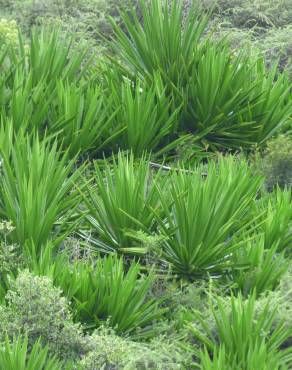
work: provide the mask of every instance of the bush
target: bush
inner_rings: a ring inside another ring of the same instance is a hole
[[[291,364],[291,349],[281,349],[284,344],[291,336],[291,328],[287,329],[283,322],[274,326],[277,307],[270,308],[269,303],[264,306],[262,311],[258,316],[256,313],[256,304],[255,295],[251,296],[245,301],[240,294],[238,297],[232,297],[230,301],[230,307],[226,309],[226,303],[221,299],[217,302],[218,308],[213,308],[213,315],[215,320],[218,338],[214,338],[210,329],[207,325],[201,322],[207,334],[200,333],[194,326],[190,326],[190,329],[198,340],[212,352],[218,355],[218,345],[220,353],[224,347],[225,363],[232,368],[254,369],[253,365],[258,364],[260,369],[266,369],[270,362],[275,366],[279,367]]]
[[[72,214],[78,203],[78,194],[74,190],[75,182],[79,175],[78,171],[71,173],[75,160],[67,161],[67,156],[57,149],[57,143],[50,143],[46,140],[40,141],[37,137],[31,141],[29,137],[18,135],[10,154],[2,150],[3,160],[3,172],[0,183],[1,198],[1,214],[11,221],[14,229],[9,235],[9,239],[18,244],[23,248],[28,248],[29,253],[39,255],[46,243],[53,240],[54,245],[58,245],[71,230],[70,221]]]
[[[22,0],[0,0],[5,2],[4,5],[10,13],[14,14],[23,31],[28,35],[34,26],[57,26],[62,28],[66,32],[73,34],[77,37],[78,42],[95,48],[97,44],[103,44],[101,34],[105,37],[109,37],[112,31],[108,20],[108,16],[112,16],[116,21],[120,23],[119,12],[118,8],[126,11],[133,5],[138,9],[137,1],[127,0],[92,0],[88,1],[84,0]]]
[[[98,250],[104,253],[110,253],[115,251],[119,253],[136,254],[144,254],[148,251],[134,235],[142,230],[147,236],[156,230],[155,212],[161,213],[159,197],[156,186],[159,181],[164,182],[161,175],[161,171],[152,174],[149,161],[146,157],[142,158],[139,162],[135,162],[133,155],[124,155],[119,152],[118,159],[113,161],[112,165],[107,160],[102,168],[96,161],[93,176],[94,183],[86,186],[86,191],[83,196],[87,211],[87,219],[91,229],[89,239]],[[84,237],[88,239],[88,233],[84,232]],[[88,183],[87,179],[84,180]]]
[[[292,230],[292,212],[291,193],[291,189],[282,190],[278,187],[273,193],[263,194],[260,199],[257,200],[254,205],[254,209],[249,216],[254,218],[259,232],[263,233],[265,249],[270,249],[273,245],[277,246],[276,251],[279,252],[284,252],[286,256],[289,256],[291,252]]]
[[[24,267],[24,259],[19,246],[15,245],[10,245],[7,240],[8,236],[14,228],[12,227],[11,223],[4,221],[0,222],[0,304],[4,302],[6,293],[9,287],[9,280],[17,275],[18,269]]]
[[[116,336],[114,332],[101,328],[92,335],[91,340],[93,348],[80,362],[81,368],[85,370],[90,370],[106,368],[124,370],[152,369],[159,370],[165,370],[184,369],[183,365],[189,357],[174,344],[169,343],[166,338],[159,338],[149,343],[142,343],[134,342],[128,339]]]
[[[217,5],[214,10],[217,15],[224,19],[228,19],[231,24],[235,27],[242,28],[270,28],[273,26],[281,27],[290,24],[292,19],[292,8],[290,0],[276,0],[272,1],[268,0],[221,0],[217,1],[213,0],[204,0],[203,2],[206,8],[212,8],[215,4]]]
[[[292,183],[292,140],[289,135],[285,136],[284,135],[280,135],[268,141],[266,150],[264,151],[262,159],[259,158],[257,162],[259,168],[263,173],[266,177],[266,186],[269,191],[273,189],[278,185],[280,188],[291,187]]]
[[[231,261],[232,252],[241,246],[232,242],[232,238],[236,232],[240,233],[247,224],[244,219],[261,183],[261,178],[252,175],[251,171],[246,163],[236,163],[233,157],[220,158],[217,166],[211,161],[207,167],[207,177],[203,179],[200,172],[186,171],[182,169],[172,174],[168,186],[170,192],[165,192],[161,187],[159,193],[165,216],[157,217],[162,235],[166,237],[157,253],[172,266],[173,272],[190,279],[208,274],[219,274],[228,268],[234,267]]]
[[[290,81],[285,74],[277,76],[277,65],[270,72],[265,69],[264,60],[256,55],[246,55],[241,52],[232,52],[224,40],[211,41],[209,37],[203,37],[207,31],[208,17],[194,6],[185,20],[182,2],[172,1],[162,2],[155,0],[148,7],[145,1],[142,7],[142,18],[143,26],[134,11],[129,15],[122,15],[126,30],[124,31],[113,22],[114,33],[113,48],[121,59],[120,67],[130,75],[138,74],[150,82],[159,71],[167,93],[171,95],[178,106],[183,105],[180,121],[180,129],[192,132],[201,146],[213,149],[228,149],[251,148],[257,144],[262,145],[275,131],[289,123],[292,110],[292,102],[290,92]]]
[[[37,369],[42,370],[60,370],[63,364],[54,357],[48,356],[48,348],[46,347],[43,348],[39,340],[34,344],[28,353],[28,338],[19,336],[13,339],[12,343],[9,343],[7,336],[4,344],[0,344],[0,370],[35,370]]]
[[[17,46],[18,42],[18,30],[17,26],[16,21],[12,20],[11,21],[4,19],[0,19],[0,42],[5,44],[12,45],[13,47]]]
[[[282,254],[277,253],[278,246],[277,243],[269,245],[269,249],[265,249],[265,238],[261,236],[255,236],[252,241],[248,240],[248,239],[240,249],[234,252],[233,259],[235,265],[239,266],[239,268],[233,270],[230,275],[230,281],[232,288],[236,291],[241,291],[244,296],[247,296],[251,294],[255,291],[256,296],[267,290],[273,290],[277,288],[280,280],[287,270],[290,262],[286,260]]]
[[[266,62],[270,66],[279,59],[279,70],[282,71],[287,70],[290,77],[292,76],[291,60],[292,56],[292,29],[291,25],[289,25],[279,29],[273,28],[267,32],[262,36],[255,41],[254,44],[264,54]],[[292,9],[291,11],[291,20],[292,18]]]
[[[105,321],[120,334],[129,334],[138,336],[140,331],[142,337],[152,336],[156,333],[155,329],[154,322],[161,319],[165,310],[159,307],[160,301],[152,299],[149,295],[155,276],[151,271],[148,276],[142,275],[140,265],[133,262],[126,272],[123,260],[112,256],[104,258],[98,258],[94,263],[78,261],[71,266],[69,261],[61,255],[52,266],[50,273],[53,277],[56,285],[60,286],[66,295],[72,302],[72,309],[75,319],[82,322],[87,330],[92,330],[102,325]]]
[[[18,276],[15,282],[11,282],[11,286],[6,295],[6,305],[0,307],[0,332],[3,340],[5,333],[11,338],[19,334],[28,335],[28,348],[31,349],[36,341],[40,339],[44,345],[48,344],[50,352],[55,354],[65,359],[80,357],[87,349],[87,345],[81,329],[78,325],[73,324],[67,300],[62,295],[61,290],[54,287],[49,277],[38,277],[33,275],[27,271],[23,271]]]
[[[291,276],[292,272],[290,267],[286,274],[282,277],[279,283],[277,290],[273,291],[267,292],[259,296],[255,304],[256,315],[259,316],[261,315],[266,305],[269,304],[271,308],[273,307],[277,307],[275,318],[273,325],[273,329],[278,325],[283,322],[286,328],[288,329],[292,327],[292,281]],[[283,347],[287,348],[291,347],[292,343],[292,334],[288,340],[283,343]]]

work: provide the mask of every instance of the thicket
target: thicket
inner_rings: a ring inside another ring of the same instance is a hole
[[[292,238],[291,159],[292,90],[290,77],[278,64],[268,65],[261,54],[233,48],[228,41],[212,31],[211,20],[227,12],[221,3],[209,13],[204,8],[175,1],[164,2],[153,0],[111,15],[107,23],[110,28],[102,56],[93,49],[84,48],[79,41],[80,34],[48,25],[32,17],[35,28],[27,27],[18,32],[16,22],[1,21],[0,31],[0,172],[0,369],[217,369],[267,370],[288,369],[292,366],[291,337],[291,242]],[[74,9],[81,2],[53,2],[48,11],[60,11],[60,19],[66,23],[67,11],[62,12],[59,7]],[[7,12],[20,6],[29,11],[40,2],[6,3]]]

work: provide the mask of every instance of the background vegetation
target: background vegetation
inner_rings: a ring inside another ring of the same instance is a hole
[[[174,1],[28,0],[1,1],[0,40],[0,369],[123,369],[284,370],[292,367],[292,311],[291,263],[292,219],[291,187],[292,177],[292,140],[291,38],[292,6],[290,0],[266,1],[238,0],[191,2]]]

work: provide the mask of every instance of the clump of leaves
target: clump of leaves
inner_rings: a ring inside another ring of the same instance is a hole
[[[245,217],[261,183],[261,179],[253,175],[248,165],[244,162],[237,164],[233,157],[220,159],[217,166],[214,162],[210,162],[207,167],[207,175],[205,179],[201,176],[200,169],[196,172],[180,170],[172,174],[168,184],[169,192],[165,192],[163,188],[158,189],[164,214],[157,216],[161,232],[166,238],[158,252],[163,260],[167,261],[172,267],[174,272],[187,278],[209,274],[217,274],[232,266],[231,258],[232,252],[240,247],[240,243],[232,243],[232,235],[246,227]]]
[[[143,231],[147,236],[156,230],[155,212],[161,213],[159,195],[156,188],[156,183],[161,181],[162,185],[165,182],[159,170],[156,174],[151,172],[150,164],[148,159],[144,157],[139,162],[135,162],[133,155],[122,155],[120,152],[117,160],[114,159],[112,164],[106,160],[103,167],[95,163],[92,183],[88,185],[88,180],[86,180],[86,191],[83,195],[83,200],[87,210],[87,218],[88,222],[91,227],[89,240],[99,251],[107,253],[114,252],[132,254],[144,254],[148,251],[135,236],[135,232]],[[84,231],[84,237],[88,239],[88,233]]]
[[[105,258],[99,258],[93,263],[78,261],[71,266],[69,262],[61,256],[57,258],[49,273],[53,276],[56,285],[60,286],[66,295],[72,302],[72,308],[75,319],[82,322],[86,328],[91,330],[101,325],[105,321],[120,334],[124,334],[139,335],[139,329],[142,329],[142,335],[149,336],[153,335],[154,327],[150,325],[161,318],[165,310],[159,307],[159,301],[149,297],[149,293],[155,277],[153,271],[146,276],[142,275],[140,265],[133,262],[126,272],[123,260],[112,256]]]
[[[191,325],[189,327],[191,331],[194,335],[214,356],[215,361],[219,361],[219,357],[223,356],[228,367],[226,368],[235,368],[254,369],[252,368],[266,369],[269,364],[273,364],[273,369],[291,365],[292,355],[291,348],[282,349],[282,347],[292,334],[291,328],[286,328],[284,323],[282,322],[274,326],[277,307],[271,308],[267,303],[259,315],[256,314],[256,298],[254,293],[246,300],[240,295],[237,297],[232,297],[230,301],[230,307],[226,307],[226,303],[221,299],[217,300],[217,308],[213,307],[212,312],[215,320],[217,337],[214,337],[208,326],[201,319],[201,324],[204,328],[205,333],[198,331],[196,327]],[[206,363],[210,362],[208,353],[200,354],[200,355]],[[211,366],[206,369],[215,368]]]
[[[30,350],[30,352],[28,348],[28,340],[27,336],[19,336],[14,338],[10,343],[8,337],[6,337],[5,342],[0,345],[0,370],[33,370],[37,369],[48,370],[59,370],[64,364],[55,357],[50,356],[48,353],[48,346],[43,347],[40,340],[34,343],[34,344]]]
[[[6,304],[0,307],[0,331],[2,336],[6,333],[11,338],[19,334],[28,334],[28,344],[30,349],[41,336],[41,342],[48,345],[51,353],[54,353],[63,358],[76,358],[83,354],[87,349],[87,345],[81,329],[78,325],[72,323],[72,319],[67,300],[63,297],[60,289],[54,287],[51,279],[47,277],[37,277],[27,271],[22,271],[15,281],[11,281],[11,285],[5,297]]]
[[[291,193],[291,189],[287,189],[281,190],[278,186],[273,193],[264,193],[261,198],[256,201],[254,205],[254,210],[251,214],[255,219],[258,224],[258,229],[263,235],[265,248],[268,249],[277,243],[277,252],[284,252],[288,257],[291,253],[292,229],[292,214]]]
[[[212,41],[209,36],[203,37],[207,27],[209,17],[194,6],[184,20],[183,2],[154,0],[148,5],[146,1],[142,1],[142,24],[133,10],[130,15],[122,14],[126,30],[122,30],[113,22],[115,37],[112,44],[123,63],[118,66],[130,75],[141,74],[147,81],[153,81],[158,72],[169,95],[173,97],[175,104],[182,104],[183,108],[179,117],[180,129],[191,131],[202,148],[221,149],[251,148],[256,144],[262,145],[275,131],[289,123],[292,110],[289,79],[285,74],[277,75],[277,65],[268,71],[265,67],[264,60],[257,55],[246,55],[241,52],[232,52],[225,40]]]
[[[187,361],[187,356],[177,346],[177,344],[168,342],[166,338],[162,337],[147,343],[141,343],[135,342],[127,338],[118,337],[112,330],[101,328],[98,331],[94,332],[91,338],[93,349],[80,362],[81,368],[85,370],[98,369],[105,367],[115,368],[123,370],[131,369],[176,370],[184,368],[183,364]]]
[[[280,135],[270,140],[267,144],[267,147],[263,154],[262,158],[258,158],[257,161],[259,169],[261,170],[266,177],[266,185],[268,190],[270,191],[278,185],[280,188],[291,187],[292,183],[292,140],[289,135]]]
[[[38,255],[47,242],[54,239],[54,244],[58,245],[71,230],[70,220],[78,204],[78,193],[74,191],[76,179],[80,176],[78,171],[73,172],[74,160],[67,161],[67,155],[62,153],[57,147],[57,142],[52,143],[46,140],[40,141],[37,137],[31,141],[29,137],[19,135],[9,153],[2,151],[3,161],[3,172],[0,183],[1,199],[1,214],[12,222],[14,229],[9,235],[9,240],[20,245],[28,248],[29,253]]]
[[[233,289],[241,291],[244,296],[247,296],[255,291],[257,296],[267,290],[272,290],[276,289],[282,277],[286,272],[290,263],[284,258],[283,253],[279,254],[278,249],[278,244],[271,244],[267,250],[265,247],[265,241],[264,236],[260,236],[256,235],[252,240],[247,240],[241,248],[233,253],[233,257],[234,263],[241,267],[232,271],[229,277]]]
[[[17,24],[15,20],[12,20],[0,19],[0,41],[5,44],[12,45],[13,47],[17,46],[18,42],[18,31]]]

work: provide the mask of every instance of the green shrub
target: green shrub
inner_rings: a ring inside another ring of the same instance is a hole
[[[62,155],[61,151],[57,149],[57,144],[46,141],[40,141],[37,137],[31,141],[28,137],[18,136],[15,142],[10,154],[2,150],[3,162],[3,172],[0,183],[1,197],[1,214],[12,222],[14,229],[9,235],[9,239],[23,247],[27,247],[30,254],[39,255],[42,248],[52,239],[56,246],[62,241],[72,228],[70,220],[78,203],[78,195],[74,189],[74,183],[79,175],[78,170],[72,174],[74,159],[68,162],[66,154]]]
[[[56,357],[50,357],[48,354],[48,348],[41,345],[39,340],[34,344],[28,353],[28,337],[17,336],[10,344],[7,337],[4,344],[0,344],[0,370],[37,370],[35,369],[43,370],[60,370],[62,367],[62,363],[58,361]]]
[[[272,307],[277,307],[273,328],[275,328],[279,323],[283,322],[286,328],[292,328],[292,304],[291,306],[292,298],[291,272],[292,274],[291,267],[290,267],[286,274],[282,277],[280,281],[277,289],[273,291],[266,292],[258,297],[256,303],[255,302],[256,315],[261,315],[265,307],[268,303]],[[283,347],[287,348],[291,347],[292,341],[292,335],[284,344]]]
[[[120,130],[121,124],[112,122],[117,113],[112,107],[112,99],[104,97],[104,91],[100,87],[95,85],[91,86],[85,80],[81,84],[76,81],[69,84],[61,80],[57,82],[55,98],[49,112],[50,120],[48,132],[52,134],[59,132],[59,140],[62,146],[65,150],[69,148],[70,157],[74,157],[78,154],[84,155],[90,150],[96,153],[108,145]]]
[[[258,167],[263,173],[266,177],[266,185],[268,190],[272,190],[277,185],[281,188],[290,187],[292,183],[292,141],[289,135],[285,136],[284,135],[280,135],[275,138],[271,139],[267,144],[267,148],[264,152],[262,159],[258,159]]]
[[[155,212],[160,212],[160,208],[159,195],[157,191],[156,185],[159,181],[164,182],[161,175],[161,171],[152,174],[149,161],[146,157],[141,159],[139,162],[135,162],[133,155],[122,155],[120,152],[117,160],[114,160],[112,165],[108,162],[104,162],[104,168],[100,167],[95,163],[93,178],[93,184],[87,185],[83,198],[88,212],[87,219],[91,227],[90,231],[84,233],[84,237],[89,239],[98,250],[107,253],[113,252],[135,254],[145,254],[147,250],[135,236],[135,233],[142,231],[147,235],[155,231],[156,226],[155,219]]]
[[[279,59],[279,67],[280,71],[287,70],[291,78],[292,75],[291,63],[292,53],[292,41],[291,43],[292,35],[292,28],[290,24],[282,28],[272,28],[262,36],[254,41],[254,45],[258,47],[260,51],[264,54],[266,62],[269,66]],[[291,21],[292,19],[292,8],[291,10]]]
[[[61,36],[60,30],[34,30],[31,35],[30,41],[27,46],[21,38],[19,45],[14,51],[14,48],[9,48],[3,52],[3,56],[0,60],[0,68],[3,69],[3,79],[0,80],[0,110],[5,127],[12,124],[15,133],[22,129],[31,132],[38,132],[40,136],[44,136],[44,131],[48,131],[49,134],[56,135],[56,124],[62,122],[64,126],[64,119],[61,115],[57,117],[57,121],[50,132],[51,121],[49,121],[50,109],[56,95],[56,82],[61,78],[65,80],[69,83],[73,81],[77,83],[80,79],[84,71],[81,67],[85,57],[84,50],[80,51],[72,50],[72,37],[68,37]]]
[[[193,8],[188,17],[183,28],[181,27],[184,17],[182,2],[173,1],[171,2],[161,2],[157,0],[151,2],[150,6],[144,1],[142,1],[142,19],[143,27],[134,9],[132,10],[130,15],[123,13],[121,15],[122,20],[125,25],[125,31],[122,30],[117,23],[112,22],[115,37],[112,44],[113,48],[118,54],[132,73],[138,73],[151,81],[153,76],[158,72],[161,74],[165,85],[170,89],[172,84],[179,89],[178,83],[182,84],[186,82],[189,76],[188,74],[195,62],[194,53],[198,51],[198,42],[207,25],[208,18],[199,13]],[[173,5],[169,14],[170,3]]]
[[[18,31],[16,22],[13,20],[0,19],[0,39],[1,43],[6,43],[11,45],[15,47],[18,43]]]
[[[80,327],[72,322],[68,302],[61,294],[61,290],[54,287],[50,278],[46,277],[38,277],[33,275],[27,271],[23,271],[18,276],[15,282],[11,281],[11,286],[6,295],[6,306],[0,306],[0,332],[2,337],[7,333],[10,338],[20,334],[28,335],[29,349],[41,337],[42,344],[48,344],[50,352],[66,359],[80,357],[87,349],[87,344]]]
[[[72,308],[75,319],[82,322],[86,328],[91,330],[99,326],[105,321],[120,334],[125,334],[138,335],[140,328],[142,336],[151,336],[153,331],[155,332],[155,327],[151,326],[154,321],[161,319],[165,310],[159,307],[159,300],[156,301],[148,296],[155,277],[153,271],[147,276],[142,275],[140,265],[133,262],[126,272],[123,260],[110,256],[104,259],[100,258],[94,263],[75,262],[72,267],[66,258],[58,258],[49,273],[53,276],[55,284],[61,287],[65,294],[72,302]]]
[[[177,120],[180,107],[171,112],[171,107],[173,103],[172,99],[167,96],[159,76],[158,75],[149,86],[141,81],[137,80],[133,85],[131,81],[126,81],[114,83],[110,94],[116,95],[117,104],[119,107],[116,117],[116,125],[122,124],[124,128],[123,132],[119,135],[117,144],[120,150],[131,150],[135,157],[142,157],[146,151],[153,152],[153,156],[162,154],[176,147],[179,142],[174,138],[177,130]],[[169,142],[171,137],[173,137],[173,141]]]
[[[110,23],[107,18],[111,16],[120,23],[119,13],[118,9],[122,9],[126,11],[133,5],[138,9],[138,1],[126,0],[92,0],[88,1],[84,0],[22,0],[2,0],[4,8],[15,16],[23,31],[28,34],[33,27],[47,25],[60,27],[66,32],[74,34],[81,43],[85,42],[88,46],[95,47],[97,43],[102,43],[101,33],[105,37],[109,37],[111,33]]]
[[[179,349],[176,344],[169,343],[166,338],[159,338],[149,343],[142,343],[134,342],[128,339],[119,337],[112,332],[102,328],[91,336],[92,345],[94,349],[83,358],[80,363],[82,369],[87,370],[99,369],[106,368],[126,370],[147,369],[164,370],[184,369],[184,364],[189,357]]]
[[[163,209],[166,217],[157,217],[162,233],[166,238],[158,252],[163,260],[167,261],[173,267],[173,272],[188,278],[192,278],[210,273],[220,273],[229,267],[233,267],[230,257],[232,252],[240,247],[240,243],[232,243],[232,237],[234,233],[239,232],[246,226],[245,216],[259,188],[261,181],[259,177],[253,176],[251,171],[245,162],[238,164],[233,157],[228,158],[221,158],[217,166],[211,161],[207,167],[207,177],[203,180],[200,171],[194,172],[181,170],[172,174],[171,179],[168,185],[170,195],[161,188],[159,192]]]
[[[261,198],[256,201],[254,205],[255,209],[250,216],[255,218],[255,223],[258,223],[258,231],[263,233],[264,239],[264,245],[266,249],[270,249],[273,245],[277,245],[277,252],[284,252],[286,255],[290,255],[291,251],[292,225],[292,214],[291,193],[291,189],[283,189],[277,188],[273,193],[263,194]]]
[[[121,30],[119,26],[113,22],[115,37],[112,44],[122,61],[122,68],[133,74],[138,73],[151,82],[157,72],[159,72],[167,92],[173,96],[177,105],[184,104],[180,120],[181,129],[190,130],[195,136],[199,144],[203,147],[235,149],[252,147],[256,144],[263,144],[279,128],[289,124],[292,110],[292,104],[289,79],[285,74],[277,76],[277,65],[270,72],[265,69],[264,60],[256,55],[252,57],[240,52],[233,53],[223,40],[210,42],[210,37],[201,37],[207,29],[208,16],[193,7],[184,21],[182,2],[172,1],[162,2],[155,0],[148,6],[143,1],[142,12],[143,27],[134,11],[129,15],[123,13],[122,17],[127,31]]]
[[[213,308],[213,312],[218,338],[214,338],[209,326],[201,322],[204,328],[205,333],[198,331],[195,326],[190,326],[190,329],[196,338],[200,341],[212,352],[218,355],[218,345],[220,354],[223,345],[225,349],[224,353],[226,365],[233,368],[253,369],[256,364],[261,366],[260,369],[265,369],[270,363],[279,367],[291,365],[292,355],[291,348],[280,350],[283,345],[292,334],[291,328],[286,329],[284,323],[282,322],[275,326],[274,325],[277,307],[270,308],[269,304],[265,305],[262,312],[256,316],[256,300],[254,294],[245,301],[240,294],[238,297],[232,297],[230,301],[230,307],[226,310],[226,305],[221,299],[217,301],[218,309]],[[206,352],[203,358],[206,359]]]
[[[246,361],[238,363],[231,355],[226,352],[224,345],[214,349],[214,353],[212,359],[206,349],[200,353],[200,360],[201,364],[199,368],[203,370],[231,370],[239,368],[242,369],[251,370],[255,369],[262,370],[275,370],[288,369],[279,358],[275,354],[270,352],[265,345],[257,345],[250,349]]]
[[[205,6],[210,7],[216,3],[217,6],[214,11],[220,16],[229,20],[233,26],[240,28],[269,28],[273,26],[281,27],[291,23],[292,17],[292,9],[291,2],[288,0],[234,0],[221,0],[217,1],[213,0],[204,0]]]
[[[269,245],[269,249],[265,249],[265,238],[261,236],[257,236],[251,241],[247,240],[241,248],[233,253],[233,257],[234,265],[243,266],[239,269],[232,272],[230,278],[233,289],[241,291],[243,295],[247,296],[255,290],[257,295],[258,295],[267,290],[273,290],[277,288],[281,278],[287,270],[290,262],[286,260],[282,254],[277,254],[278,246],[277,244]]]

